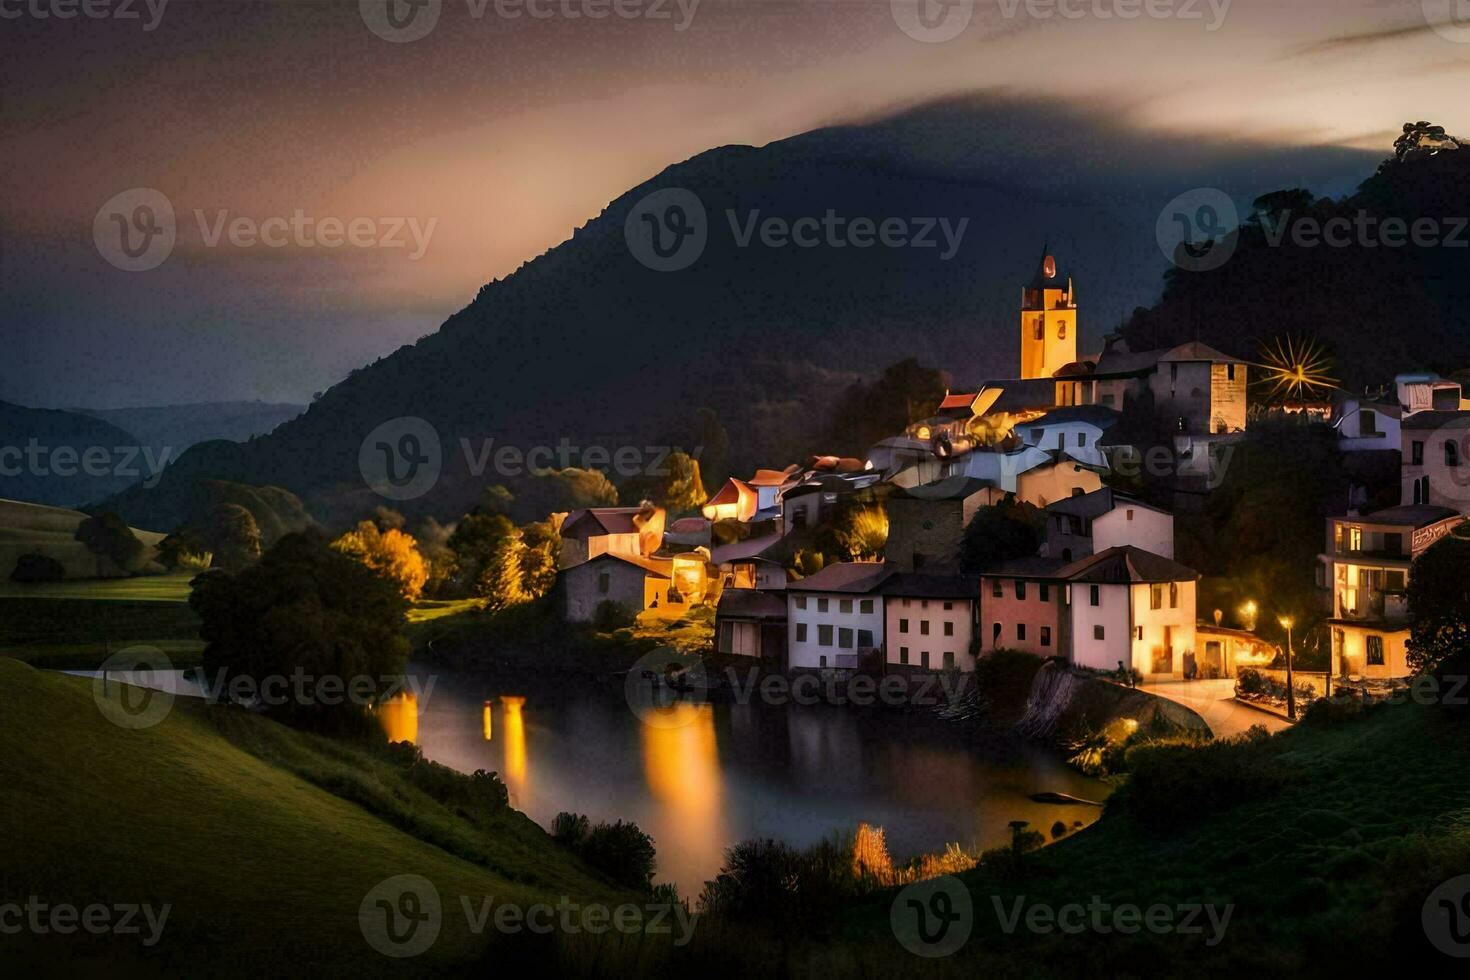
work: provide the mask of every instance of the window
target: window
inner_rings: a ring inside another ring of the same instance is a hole
[[[1360,416],[1360,436],[1377,436],[1383,434],[1377,425],[1377,418],[1376,413],[1371,410],[1363,410]]]
[[[853,610],[853,602],[849,599],[839,600],[839,612],[842,614],[851,614]]]
[[[845,649],[852,649],[854,637],[852,628],[840,628],[838,631],[838,645]]]
[[[1169,583],[1169,609],[1177,609],[1179,600],[1179,589],[1177,583]]]
[[[1071,548],[1064,548],[1062,553],[1063,561],[1070,564],[1073,560],[1073,553]]]
[[[1003,594],[1003,590],[1002,581],[999,579],[992,579],[992,591],[991,593],[993,598],[1002,598]]]
[[[909,633],[909,620],[905,618],[901,618],[899,621],[899,633]]]
[[[872,631],[867,630],[859,630],[857,634],[858,640],[858,647],[861,649],[870,649],[874,647]]]
[[[900,663],[905,665],[909,664],[909,647],[900,647],[899,655],[900,657]]]
[[[1362,550],[1362,529],[1357,527],[1351,527],[1348,533],[1348,549],[1353,552],[1357,552]]]
[[[955,654],[951,651],[943,652],[943,669],[950,670],[954,669],[955,663]]]
[[[817,611],[824,613],[829,611],[829,600],[826,598],[819,598],[817,602]]]
[[[1078,432],[1076,435],[1078,447],[1086,447],[1086,434],[1083,432]]]
[[[1051,647],[1051,628],[1043,625],[1040,629],[1040,645],[1045,648]]]
[[[1135,636],[1136,640],[1141,642],[1143,639],[1143,634],[1144,628],[1141,626],[1137,626],[1135,630]]]
[[[1039,601],[1045,603],[1050,601],[1049,594],[1049,584],[1044,582],[1039,584]]]
[[[1100,605],[1100,591],[1099,586],[1093,584],[1090,588],[1090,605],[1095,607]]]
[[[1389,554],[1396,555],[1404,554],[1403,545],[1403,537],[1402,533],[1385,533],[1383,537],[1384,547],[1384,551]]]
[[[795,636],[796,642],[807,642],[807,630],[808,628],[806,623],[797,623],[795,626]]]
[[[804,596],[797,596],[795,599],[795,608],[799,610],[807,610],[807,598]]]
[[[1065,339],[1067,334],[1067,325],[1065,321],[1062,321],[1058,326],[1057,335],[1058,339]]]
[[[1044,317],[1037,319],[1034,324],[1033,331],[1033,339],[1037,341],[1044,341]]]
[[[953,606],[953,602],[949,601],[945,601],[943,604],[943,609],[947,611],[952,610]]]
[[[943,632],[945,636],[954,636],[954,622],[947,621],[942,624],[944,628]]]
[[[1370,665],[1381,666],[1385,663],[1383,647],[1383,637],[1376,635],[1368,635],[1366,639],[1366,663]]]
[[[610,573],[606,572],[600,572],[598,576],[598,590],[599,594],[607,594],[610,589]]]
[[[1417,466],[1422,466],[1424,461],[1424,442],[1415,440],[1411,444],[1411,464]]]
[[[1159,610],[1163,608],[1163,591],[1162,586],[1157,584],[1150,586],[1150,606],[1151,610]]]
[[[1000,642],[1000,623],[990,623],[990,642],[992,646]]]
[[[901,601],[901,605],[905,608],[909,607],[912,601],[908,598],[903,598]]]
[[[927,619],[920,621],[920,635],[929,635],[930,631],[930,623]]]
[[[1026,600],[1026,583],[1022,580],[1016,580],[1015,585],[1015,596],[1017,600]]]
[[[921,609],[928,609],[928,602],[926,598],[925,600],[921,600]]]
[[[863,614],[872,614],[874,611],[874,599],[864,599],[860,601],[860,612]]]
[[[1130,522],[1134,520],[1134,516],[1135,514],[1134,509],[1130,508],[1126,510],[1126,520]]]
[[[826,668],[828,665],[828,657],[825,655],[821,655],[819,658],[819,666],[822,668]]]
[[[1016,623],[1016,639],[1021,640],[1026,639],[1026,623]]]
[[[921,665],[924,669],[928,669],[930,666],[930,655],[928,651],[921,651]]]
[[[819,624],[818,642],[820,646],[833,646],[833,626],[829,624]]]
[[[1103,625],[1094,625],[1093,632],[1094,639],[1100,641],[1105,639],[1105,633]]]
[[[1458,447],[1456,442],[1452,440],[1447,440],[1444,445],[1445,466],[1453,468],[1460,466],[1460,460]]]
[[[1226,364],[1226,373],[1228,381],[1236,381],[1236,364]]]

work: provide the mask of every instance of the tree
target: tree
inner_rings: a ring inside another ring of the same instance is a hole
[[[495,553],[501,539],[516,533],[515,525],[504,514],[476,511],[465,516],[457,524],[447,540],[447,547],[453,556],[454,580],[466,591],[472,590]]]
[[[728,433],[711,408],[701,408],[698,412],[699,422],[698,455],[706,497],[718,490],[729,476],[729,457],[730,449]]]
[[[203,533],[193,528],[183,528],[164,538],[159,544],[157,550],[157,559],[166,569],[175,570],[186,568],[203,569],[209,567],[212,555],[207,541]]]
[[[708,496],[703,486],[700,462],[681,450],[670,454],[664,461],[662,474],[641,474],[627,481],[620,491],[620,496],[630,500],[648,500],[675,513],[692,510],[704,503]]]
[[[963,532],[960,549],[960,564],[965,572],[978,572],[997,562],[1037,555],[1040,544],[1040,535],[1026,508],[1008,497],[1003,503],[979,508]]]
[[[556,582],[561,548],[560,519],[554,515],[546,520],[527,525],[521,529],[521,536],[526,550],[520,557],[523,590],[532,598],[539,598],[551,590]]]
[[[835,451],[851,454],[863,454],[878,441],[901,431],[910,423],[932,416],[944,396],[946,388],[940,370],[925,367],[912,357],[889,366],[878,379],[868,384],[858,382],[849,387],[837,405],[829,435]]]
[[[36,553],[25,553],[19,557],[10,577],[13,582],[52,582],[61,581],[65,574],[64,566],[57,560],[49,556]]]
[[[115,513],[106,512],[84,519],[77,527],[73,540],[83,543],[91,553],[107,559],[120,570],[129,573],[136,570],[142,559],[144,548],[125,521]]]
[[[497,612],[528,601],[531,597],[524,587],[523,565],[526,560],[527,548],[519,532],[513,532],[499,539],[476,579],[473,590],[475,595],[485,600],[485,609]]]
[[[333,549],[319,532],[309,531],[285,535],[254,564],[237,573],[210,571],[195,578],[189,604],[201,618],[200,635],[207,642],[202,661],[210,684],[246,677],[263,693],[270,678],[286,678],[284,703],[266,703],[266,710],[295,720],[341,718],[354,706],[343,690],[354,690],[374,698],[384,693],[390,679],[403,673],[409,647],[402,633],[408,604],[396,586],[357,561]]]
[[[846,508],[834,517],[833,533],[840,546],[850,558],[859,560],[881,556],[888,537],[889,524],[886,512],[880,505]]]
[[[335,549],[356,559],[394,583],[410,602],[418,599],[429,576],[428,566],[411,535],[392,527],[382,531],[373,521],[361,521],[357,527],[338,538],[332,545]]]
[[[227,571],[239,571],[259,558],[262,546],[260,528],[251,512],[239,504],[228,503],[217,506],[211,516],[210,526],[206,535],[209,546],[214,556],[214,565]]]
[[[1470,541],[1457,535],[1439,540],[1414,562],[1410,573],[1407,596],[1412,622],[1407,654],[1408,663],[1416,672],[1428,673],[1452,664],[1464,668],[1470,660]]]

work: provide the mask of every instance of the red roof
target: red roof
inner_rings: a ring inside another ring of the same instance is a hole
[[[963,409],[971,407],[978,393],[959,393],[957,394],[947,394],[939,406],[939,410],[952,409]]]

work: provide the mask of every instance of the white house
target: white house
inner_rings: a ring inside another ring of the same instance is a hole
[[[1055,409],[1033,420],[1017,425],[1013,431],[1028,446],[1064,453],[1073,459],[1088,465],[1107,469],[1108,461],[1100,445],[1105,432],[1117,424],[1121,413],[1109,408],[1095,405],[1079,405]]]
[[[1094,492],[1057,501],[1046,508],[1044,554],[1069,562],[1114,547],[1130,545],[1170,559],[1174,558],[1174,522],[1172,514],[1162,509],[1116,492],[1108,487]]]
[[[1103,670],[1116,670],[1120,663],[1138,671],[1148,680],[1180,679],[1194,675],[1199,666],[1196,657],[1196,586],[1198,573],[1169,559],[1129,546],[1111,548],[1065,567],[1057,574],[1067,582],[1072,658],[1077,665]]]
[[[1470,400],[1466,399],[1460,383],[1432,373],[1402,373],[1394,378],[1399,405],[1403,406],[1405,415],[1425,411],[1458,411],[1470,409]]]
[[[1403,409],[1398,403],[1391,400],[1355,396],[1344,399],[1338,409],[1339,415],[1334,425],[1338,432],[1340,449],[1351,452],[1374,451],[1401,451],[1401,424]]]
[[[857,668],[863,654],[880,648],[884,637],[884,600],[877,590],[894,572],[881,563],[849,563],[832,564],[808,578],[787,585],[788,663],[792,669]]]

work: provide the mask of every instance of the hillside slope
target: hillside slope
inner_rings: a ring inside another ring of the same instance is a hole
[[[144,454],[139,437],[107,421],[74,412],[32,408],[0,401],[0,497],[72,508],[98,500],[152,475],[155,469],[149,464],[167,462]]]
[[[63,564],[67,578],[92,578],[121,574],[110,562],[88,550],[84,544],[75,540],[76,528],[88,515],[79,511],[8,499],[0,499],[0,577],[8,578],[20,556],[29,553],[43,554]],[[164,536],[161,532],[141,530],[134,525],[133,534],[145,545],[144,562],[151,560],[153,551]]]

